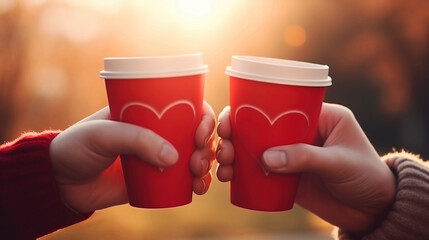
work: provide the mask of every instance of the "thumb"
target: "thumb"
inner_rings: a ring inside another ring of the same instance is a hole
[[[288,173],[311,172],[321,174],[327,174],[337,167],[334,153],[327,148],[299,143],[301,144],[294,144],[274,147],[267,150],[263,153],[263,162],[266,170],[279,173]]]
[[[88,125],[84,128],[90,129],[88,132],[91,137],[88,140],[91,145],[96,145],[97,147],[93,149],[102,155],[116,156],[119,154],[127,154],[134,155],[150,164],[160,167],[167,167],[175,164],[178,160],[179,155],[177,151],[170,143],[154,132],[148,129],[134,125],[120,122],[105,120],[94,120],[79,125]]]

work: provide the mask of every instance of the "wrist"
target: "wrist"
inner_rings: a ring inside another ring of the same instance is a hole
[[[429,237],[429,230],[426,225],[429,220],[429,209],[426,207],[429,201],[429,165],[414,155],[404,152],[386,155],[382,158],[391,170],[392,174],[396,177],[396,191],[393,201],[383,214],[385,215],[380,215],[378,223],[372,230],[357,237],[349,232],[340,229],[338,235],[339,239],[407,239],[420,239]]]

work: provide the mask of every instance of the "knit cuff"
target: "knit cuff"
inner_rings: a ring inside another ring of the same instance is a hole
[[[69,209],[64,203],[59,193],[54,176],[50,160],[49,148],[51,141],[59,134],[58,130],[40,133],[27,133],[17,140],[13,142],[4,144],[0,148],[0,239],[33,239],[47,234],[59,229],[81,221],[88,218],[91,214],[85,215],[78,214]]]
[[[384,239],[388,240],[401,239],[425,239],[429,238],[429,229],[427,225],[429,221],[429,210],[428,206],[429,200],[429,163],[421,160],[418,156],[404,152],[387,154],[382,158],[389,167],[397,179],[396,194],[394,202],[386,217],[377,228],[360,239]],[[355,239],[352,235],[339,229],[337,237],[342,240],[351,239]]]

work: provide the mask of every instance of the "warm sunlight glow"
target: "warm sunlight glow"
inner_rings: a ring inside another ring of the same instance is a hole
[[[175,4],[175,9],[177,12],[177,14],[186,19],[193,20],[203,20],[203,18],[207,17],[213,13],[215,0],[177,0],[173,3]]]
[[[16,1],[14,0],[4,0],[0,1],[0,13],[9,11],[11,9],[16,5]]]
[[[301,26],[297,25],[291,25],[287,27],[284,33],[284,39],[287,45],[288,44],[290,46],[297,47],[302,46],[306,41],[306,33],[305,29]]]
[[[44,32],[48,33],[52,36],[63,37],[75,43],[82,43],[90,41],[94,39],[101,30],[101,26],[99,21],[91,12],[78,9],[69,8],[62,6],[52,6],[45,9],[41,15],[39,23],[40,29]]]
[[[107,0],[109,1],[101,0],[94,0],[76,1],[60,0],[56,0],[52,2],[62,3],[66,5],[82,8],[92,9],[98,11],[108,13],[113,13],[118,11],[123,7],[125,3],[130,3],[130,1],[114,0]],[[37,2],[46,1],[48,0],[25,0],[29,6],[29,4],[35,4],[32,2]]]

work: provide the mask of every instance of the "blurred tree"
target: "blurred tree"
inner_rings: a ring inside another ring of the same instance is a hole
[[[15,102],[17,95],[19,82],[21,81],[21,77],[23,70],[23,63],[26,52],[27,40],[25,36],[25,26],[22,25],[20,20],[22,13],[22,9],[19,4],[15,4],[9,9],[4,9],[4,12],[0,12],[0,142],[4,142],[8,136],[11,122],[14,120],[15,112]]]
[[[429,158],[429,108],[426,95],[429,90],[429,2],[422,0],[414,0],[406,2],[376,1],[334,1],[329,8],[335,9],[331,19],[320,22],[312,21],[311,26],[315,28],[327,23],[323,29],[327,35],[320,35],[321,41],[327,45],[322,46],[317,38],[317,43],[313,47],[317,57],[330,66],[335,85],[328,91],[327,100],[343,104],[351,108],[357,117],[370,139],[382,155],[393,148],[410,150],[422,154],[425,158]]]

